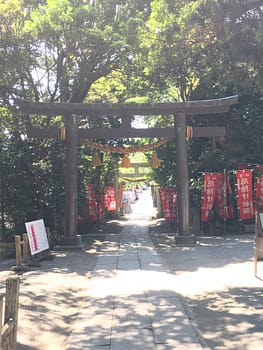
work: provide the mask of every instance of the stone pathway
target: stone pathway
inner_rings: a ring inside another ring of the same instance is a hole
[[[187,315],[176,292],[176,285],[174,277],[162,264],[161,259],[155,249],[152,241],[148,233],[148,220],[153,214],[153,209],[149,192],[144,190],[140,199],[134,206],[133,213],[127,216],[128,220],[120,235],[110,234],[106,236],[95,268],[87,288],[85,305],[78,317],[67,343],[66,350],[130,350],[149,350],[188,349],[195,350],[202,349],[201,342]]]

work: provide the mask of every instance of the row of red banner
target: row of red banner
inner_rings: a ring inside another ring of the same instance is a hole
[[[234,208],[233,203],[229,198],[233,193],[230,181],[225,172],[223,173],[208,173],[204,174],[204,186],[201,219],[204,223],[209,220],[209,214],[215,205],[217,213],[221,219],[234,218]],[[256,179],[255,187],[256,201],[253,201],[253,187],[252,174],[253,170],[249,169],[239,170],[235,172],[236,177],[237,195],[237,204],[240,219],[243,220],[254,218],[255,212],[259,205],[263,205],[263,176]],[[93,185],[87,185],[87,216],[90,221],[96,221],[100,215],[104,214],[105,209],[109,211],[113,211],[117,209],[116,192],[114,187],[108,185],[104,190],[102,201],[97,201]],[[169,221],[177,221],[178,213],[178,207],[177,194],[174,189],[160,188],[159,194],[163,210],[164,218]],[[118,208],[122,208],[122,196],[123,190],[121,185],[118,190]]]
[[[202,205],[201,220],[206,223],[209,219],[209,214],[215,204],[219,217],[223,219],[234,217],[234,211],[233,204],[228,200],[227,196],[227,192],[232,194],[232,190],[229,179],[227,178],[225,173],[205,173],[204,176],[204,182],[203,201]]]
[[[86,188],[87,194],[87,203],[86,207],[87,213],[87,217],[89,221],[93,222],[97,221],[99,216],[103,215],[105,211],[105,209],[108,211],[112,211],[116,210],[117,207],[116,202],[116,193],[115,188],[111,186],[107,186],[104,190],[101,200],[96,199],[96,196],[93,185],[89,184]],[[121,202],[120,198],[122,197],[122,188],[121,186],[118,192],[120,192],[119,193],[118,203],[120,208]]]
[[[87,185],[87,217],[89,221],[93,222],[98,220],[98,216],[104,215],[105,208],[108,211],[116,210],[116,192],[114,187],[109,186],[105,188],[103,197],[103,201],[97,201],[93,185]],[[165,219],[169,221],[177,220],[177,194],[174,189],[160,188],[159,193]],[[122,208],[122,199],[123,189],[121,185],[118,190],[118,208]]]
[[[219,217],[223,219],[234,217],[234,212],[233,203],[229,200],[229,196],[227,194],[233,194],[229,178],[226,175],[226,173],[206,173],[204,176],[204,185],[202,209],[201,220],[206,223],[209,219],[209,214],[215,204]],[[237,193],[237,207],[239,211],[239,216],[241,220],[253,219],[255,215],[255,209],[257,209],[259,205],[263,204],[263,176],[259,178],[256,178],[255,190],[256,196],[256,201],[253,200],[253,179],[252,177],[253,169],[247,169],[243,170],[239,170],[235,172]]]

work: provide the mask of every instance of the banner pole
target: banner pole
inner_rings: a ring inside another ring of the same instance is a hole
[[[223,230],[225,236],[226,234],[226,223],[227,209],[228,211],[227,204],[227,182],[226,173],[226,169],[224,169],[224,175],[223,180],[224,178],[223,182],[224,180],[223,188],[224,192],[223,196],[224,194],[224,219]]]

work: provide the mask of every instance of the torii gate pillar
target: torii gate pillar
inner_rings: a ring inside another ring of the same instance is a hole
[[[77,236],[77,222],[78,212],[77,214],[78,205],[77,200],[78,202],[78,132],[77,115],[65,115],[66,137],[66,163],[65,170],[66,168],[65,181],[65,196],[64,219],[64,237],[62,237],[60,244],[63,245],[72,245],[74,246],[80,244],[80,236]]]
[[[176,187],[178,198],[178,235],[175,236],[176,243],[181,244],[187,244],[196,243],[196,237],[190,233],[190,214],[189,191],[189,180],[188,169],[187,152],[186,129],[186,116],[183,114],[178,114],[174,116],[175,137],[176,151]]]

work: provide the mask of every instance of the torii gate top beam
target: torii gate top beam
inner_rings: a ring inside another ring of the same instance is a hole
[[[114,104],[110,103],[94,103],[90,104],[82,103],[54,103],[34,102],[22,100],[16,100],[16,104],[22,111],[39,115],[74,115],[101,116],[107,115],[122,116],[129,116],[136,115],[140,116],[151,115],[167,115],[174,114],[195,115],[214,114],[228,112],[230,108],[230,106],[238,102],[238,96],[234,95],[229,97],[208,100],[168,103],[151,103],[153,104],[131,103],[127,104],[119,103]]]

